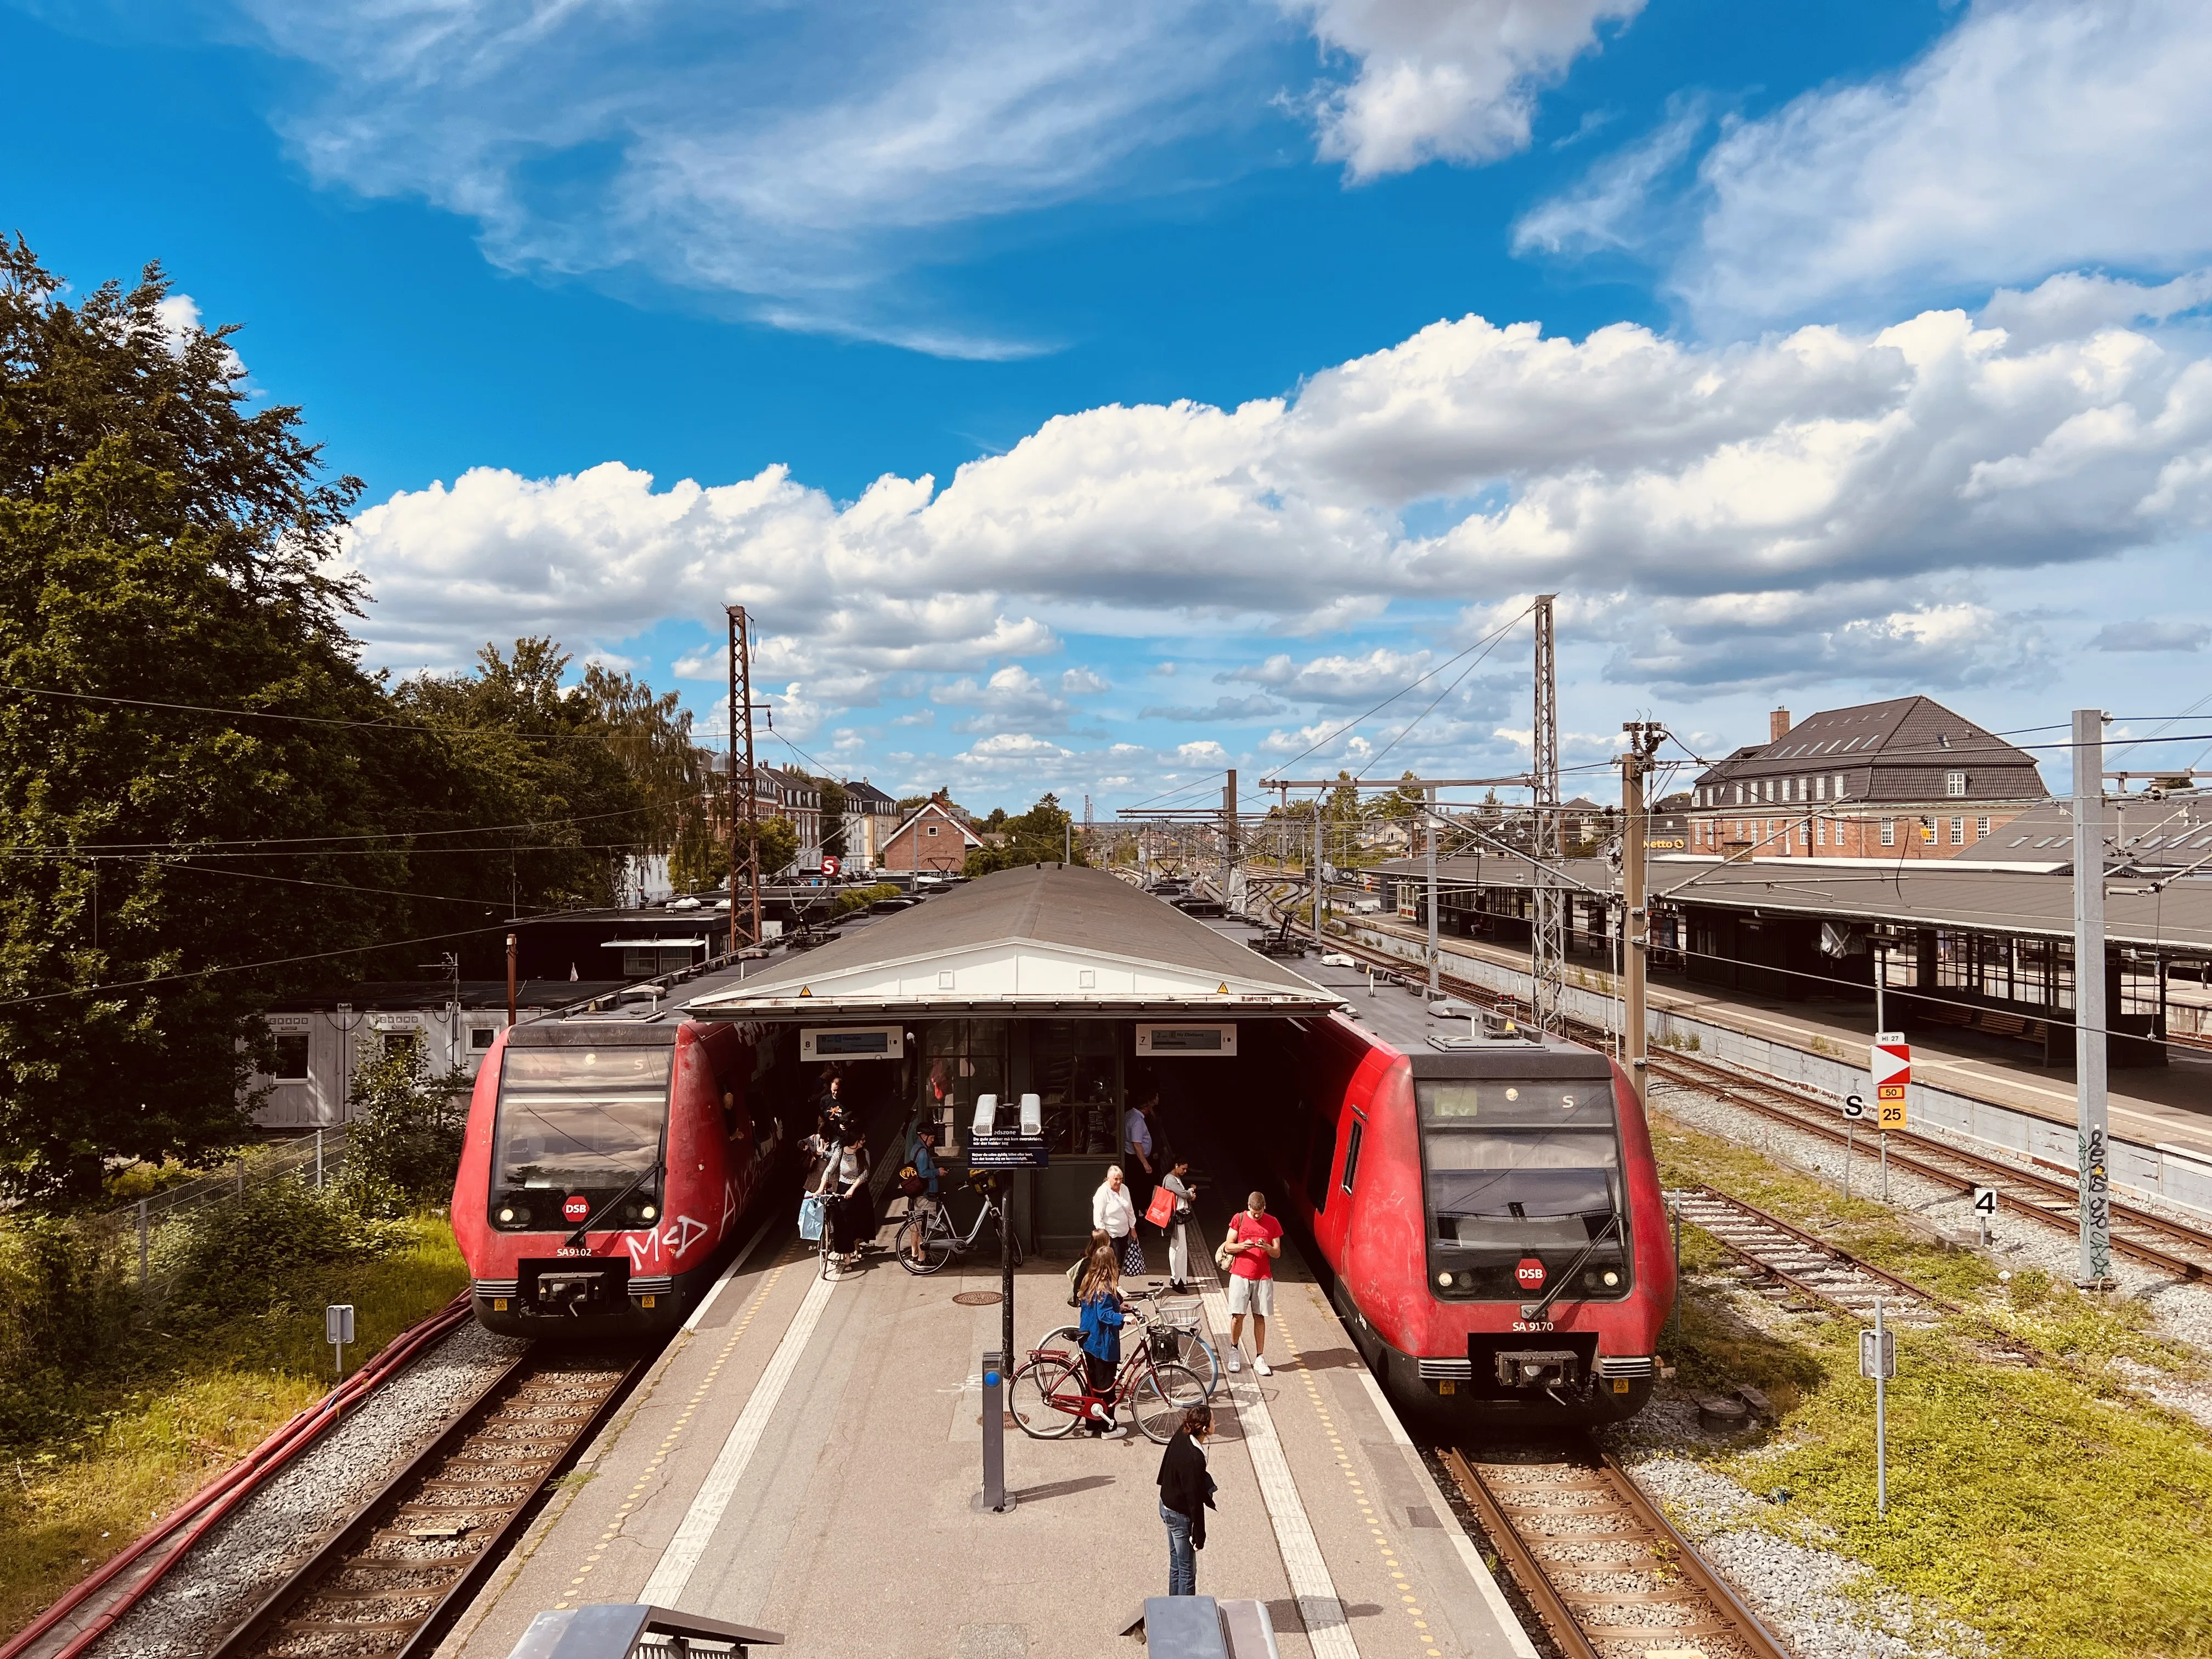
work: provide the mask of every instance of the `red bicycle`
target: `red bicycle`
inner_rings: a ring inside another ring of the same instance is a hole
[[[1180,1426],[1185,1411],[1206,1401],[1207,1389],[1197,1373],[1175,1358],[1182,1334],[1162,1321],[1139,1313],[1134,1319],[1140,1338],[1131,1344],[1116,1380],[1113,1404],[1127,1407],[1140,1431],[1155,1443],[1166,1444]],[[1033,1350],[1011,1378],[1010,1409],[1018,1427],[1032,1437],[1053,1440],[1070,1434],[1082,1418],[1088,1400],[1083,1353],[1054,1346]]]

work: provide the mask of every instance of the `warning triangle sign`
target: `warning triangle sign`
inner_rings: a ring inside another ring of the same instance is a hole
[[[1217,994],[1228,994],[1230,988],[1224,981],[1218,988]]]

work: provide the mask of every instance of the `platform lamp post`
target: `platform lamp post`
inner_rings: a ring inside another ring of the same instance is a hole
[[[1639,1103],[1646,1099],[1648,1078],[1646,1000],[1649,930],[1647,895],[1645,780],[1665,732],[1658,721],[1623,723],[1628,749],[1618,759],[1622,769],[1623,804],[1622,879],[1624,908],[1623,950],[1624,1006],[1623,1056]]]

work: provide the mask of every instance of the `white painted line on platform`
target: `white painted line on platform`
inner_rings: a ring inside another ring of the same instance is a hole
[[[1232,1383],[1224,1370],[1220,1382],[1238,1407],[1239,1421],[1300,1615],[1316,1659],[1359,1659],[1358,1650],[1325,1559],[1310,1522],[1267,1407],[1256,1382],[1244,1387]],[[1225,1334],[1230,1327],[1224,1291],[1212,1269],[1211,1250],[1204,1247],[1200,1228],[1193,1221],[1194,1260],[1209,1322],[1224,1336],[1223,1362],[1226,1364]]]
[[[780,1218],[770,1217],[741,1249],[729,1267],[717,1279],[681,1328],[687,1333],[696,1332],[704,1316],[727,1286],[745,1266],[773,1227],[779,1225]]]
[[[835,1289],[835,1281],[817,1276],[725,1443],[706,1480],[638,1598],[646,1604],[665,1607],[679,1606],[682,1595],[724,1516],[776,1407]]]
[[[1514,1659],[1539,1659],[1528,1634],[1477,1551],[1371,1372],[1363,1363],[1357,1367],[1357,1374],[1387,1430],[1421,1483],[1462,1561],[1508,1640]]]

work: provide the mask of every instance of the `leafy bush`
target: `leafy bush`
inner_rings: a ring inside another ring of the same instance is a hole
[[[355,1207],[364,1214],[392,1218],[420,1205],[445,1203],[450,1198],[465,1135],[470,1080],[465,1072],[433,1076],[420,1052],[410,1045],[366,1066],[357,1076],[350,1097],[351,1121],[341,1189]]]
[[[878,900],[900,896],[902,890],[894,884],[878,883],[863,887],[846,890],[839,894],[835,902],[834,915],[842,915],[867,908]]]
[[[170,1314],[185,1318],[258,1311],[284,1302],[289,1285],[309,1271],[335,1263],[374,1261],[403,1246],[411,1236],[405,1223],[364,1216],[340,1187],[317,1191],[295,1177],[257,1182],[233,1202],[198,1211],[185,1220],[177,1237],[164,1246],[164,1267],[173,1274]]]
[[[71,1416],[74,1392],[106,1368],[127,1329],[137,1304],[133,1288],[125,1279],[118,1255],[104,1247],[98,1231],[83,1224],[18,1215],[0,1224],[0,1440],[18,1445],[49,1432]]]

